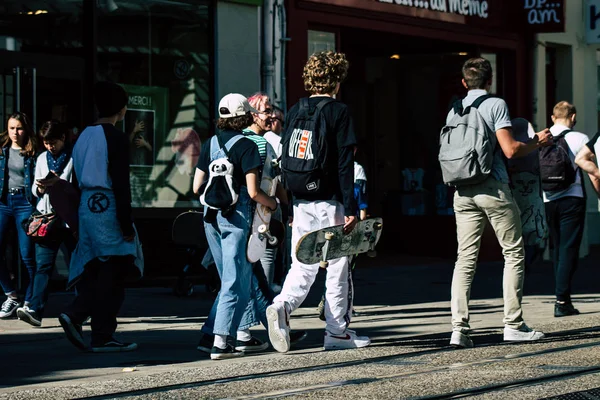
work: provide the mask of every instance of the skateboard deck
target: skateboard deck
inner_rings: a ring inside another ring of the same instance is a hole
[[[203,248],[207,248],[208,246],[204,232],[204,228],[203,213],[199,211],[190,210],[178,215],[173,222],[172,231],[172,239],[175,244],[188,247]]]
[[[538,152],[534,151],[525,157],[508,161],[508,170],[510,177],[513,195],[521,213],[521,219],[524,242],[525,246],[543,246],[548,235],[548,229],[546,223],[545,209],[541,189],[541,182],[539,172],[539,159]],[[516,140],[523,142],[527,142],[535,133],[534,129],[528,121],[522,118],[517,118],[512,120],[513,128],[513,133]]]
[[[381,236],[383,225],[382,218],[371,218],[358,222],[352,231],[346,235],[343,232],[343,225],[334,226],[307,233],[301,237],[296,247],[296,257],[301,263],[308,264],[315,264],[319,263],[322,268],[327,268],[327,260],[335,259],[346,256],[350,256],[374,250]]]
[[[48,188],[47,192],[49,196],[50,204],[56,213],[73,231],[78,232],[78,213],[80,198],[80,193],[73,184],[65,180],[61,179],[52,186]]]
[[[255,208],[247,249],[247,258],[249,262],[254,263],[258,261],[264,255],[267,245],[276,246],[282,240],[270,228],[272,212],[269,208],[257,203]],[[279,180],[279,167],[277,161],[277,156],[272,147],[267,145],[267,153],[260,184],[260,188],[269,196],[274,197],[276,190]]]

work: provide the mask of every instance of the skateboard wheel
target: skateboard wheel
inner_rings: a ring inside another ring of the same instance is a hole
[[[329,263],[326,261],[321,261],[320,264],[320,268],[326,269],[327,268]]]
[[[334,237],[334,233],[332,232],[327,232],[324,234],[324,238],[327,240],[332,240]]]
[[[268,240],[268,244],[271,246],[276,246],[278,244],[278,240],[277,237],[271,236]]]
[[[263,224],[258,227],[258,233],[263,234],[267,232],[267,228],[266,225]]]
[[[373,226],[375,230],[381,230],[382,228],[382,223],[378,222],[373,225]]]

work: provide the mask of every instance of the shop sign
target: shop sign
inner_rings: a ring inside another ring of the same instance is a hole
[[[394,4],[422,9],[454,14],[471,17],[477,17],[487,19],[489,15],[489,4],[487,0],[420,0],[378,0],[378,2]]]
[[[564,32],[565,17],[564,0],[522,0],[523,4],[523,10],[524,14],[523,19],[526,23],[527,30],[535,33],[554,32]]]
[[[585,19],[586,41],[589,44],[595,44],[600,43],[600,0],[587,0],[585,6]]]

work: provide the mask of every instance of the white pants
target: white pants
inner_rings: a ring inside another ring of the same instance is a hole
[[[302,236],[309,232],[344,223],[344,206],[337,201],[318,201],[314,202],[302,201],[294,201],[294,217],[291,236],[292,264],[284,283],[281,293],[275,298],[274,302],[284,301],[288,303],[292,312],[298,308],[306,298],[319,270],[319,264],[308,265],[299,262],[296,257],[295,251],[297,244]],[[327,270],[325,304],[326,330],[335,335],[343,333],[350,322],[353,296],[353,289],[347,256],[339,259],[330,260]]]

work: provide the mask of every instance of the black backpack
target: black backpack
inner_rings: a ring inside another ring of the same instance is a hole
[[[569,156],[570,150],[566,141],[565,137],[572,130],[564,130],[561,134],[554,137],[554,141],[551,146],[540,148],[539,151],[540,176],[543,190],[549,192],[561,191],[569,188],[576,181],[576,170]]]
[[[308,98],[302,98],[299,103],[299,109],[296,117],[290,123],[282,144],[281,171],[287,189],[296,194],[317,194],[323,191],[327,184],[326,168],[328,148],[327,146],[326,123],[321,112],[324,106],[335,99],[325,96],[318,104],[313,113],[310,112],[309,102]]]

